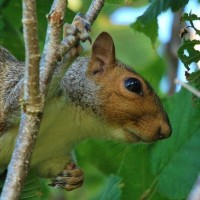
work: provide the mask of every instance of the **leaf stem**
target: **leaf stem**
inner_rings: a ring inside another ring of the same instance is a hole
[[[154,194],[156,185],[157,185],[158,179],[158,175],[153,181],[149,188],[144,191],[140,198],[140,200],[143,200],[150,199],[153,194]]]
[[[179,84],[186,89],[199,98],[200,98],[200,92],[198,90],[191,86],[177,79],[174,80],[175,84]]]

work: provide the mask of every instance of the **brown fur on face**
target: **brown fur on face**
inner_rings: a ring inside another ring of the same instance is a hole
[[[102,105],[103,114],[106,121],[114,126],[122,128],[126,137],[128,142],[136,142],[141,141],[149,142],[169,137],[171,134],[171,126],[167,115],[159,99],[147,81],[146,81],[138,74],[122,63],[116,60],[115,55],[115,50],[113,41],[109,34],[103,32],[96,40],[93,46],[92,56],[88,68],[87,74],[88,78],[93,80],[96,84],[100,85],[100,89],[98,93],[98,96]],[[140,81],[142,88],[141,95],[130,91],[125,87],[125,80],[129,78],[135,78]]]

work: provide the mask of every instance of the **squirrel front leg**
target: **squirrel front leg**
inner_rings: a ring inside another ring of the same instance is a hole
[[[49,185],[53,187],[57,187],[67,190],[65,191],[70,191],[80,187],[82,186],[84,179],[84,175],[82,170],[76,165],[75,161],[71,159],[66,165],[63,170],[59,173],[57,177],[52,179],[52,181]],[[71,25],[66,23],[63,28],[63,41],[67,42],[69,37],[78,37],[81,41],[85,42],[88,39],[91,44],[91,39],[89,35],[89,33],[91,29],[90,23],[88,22],[83,14],[77,14],[74,19]],[[66,57],[74,57],[81,54],[82,48],[79,43],[74,47],[73,47],[63,59],[63,62],[66,62]],[[64,69],[59,69],[61,68],[55,69],[62,74],[62,71],[65,70],[65,66]]]
[[[62,172],[54,179],[53,179],[51,184],[48,184],[53,187],[57,187],[67,190],[65,191],[70,191],[75,189],[81,187],[84,181],[84,175],[82,170],[76,165],[74,161],[70,161],[66,166]]]

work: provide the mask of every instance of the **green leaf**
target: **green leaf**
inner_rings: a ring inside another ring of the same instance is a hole
[[[131,25],[131,27],[135,29],[135,30],[143,33],[150,38],[152,43],[154,44],[156,40],[158,33],[158,27],[157,18],[160,13],[167,10],[169,7],[174,12],[176,11],[187,4],[189,0],[175,0],[177,1],[171,0],[152,0],[151,3],[147,9],[142,16],[138,17],[136,22]]]
[[[193,22],[193,21],[198,20],[200,20],[200,17],[196,16],[198,15],[192,14],[191,11],[188,15],[188,13],[184,13],[182,17],[181,16],[181,21],[184,22],[185,21],[189,21],[190,25],[191,26],[187,26],[193,28],[195,30],[196,34],[200,35],[200,30],[196,28]]]
[[[198,40],[185,40],[184,42],[178,50],[178,56],[181,60],[187,69],[188,71],[189,69],[189,65],[193,62],[197,63],[200,59],[200,51],[196,50],[195,47],[195,46],[200,44],[200,41]]]
[[[183,90],[175,95],[170,99],[166,102],[167,109],[172,126],[173,132],[171,138],[165,141],[157,143],[154,147],[151,152],[151,158],[152,167],[154,174],[158,176],[158,192],[166,196],[171,199],[185,199],[190,191],[199,173],[200,163],[199,155],[200,149],[199,140],[200,142],[200,122],[199,124],[200,111],[199,107],[195,107],[192,103],[192,95],[187,91]]]
[[[20,196],[20,200],[44,200],[48,199],[49,195],[49,191],[50,192],[48,188],[45,184],[44,182],[43,182],[37,177],[32,173],[29,173],[29,174],[23,188],[23,190]],[[5,180],[5,175],[2,175],[0,181],[0,194]]]
[[[190,0],[175,0],[177,1],[172,0],[168,0],[169,4],[168,2],[169,8],[171,8],[172,12],[176,12],[177,11],[181,8],[185,6],[189,1]]]
[[[198,90],[200,90],[200,70],[197,71],[192,73],[188,75],[187,76],[187,80],[189,81],[189,85],[190,84]],[[193,101],[196,106],[196,104],[200,105],[200,98],[196,97],[198,96],[193,95]]]
[[[76,154],[80,165],[85,165],[83,164],[87,162],[97,166],[97,168],[105,174],[116,173],[119,168],[121,161],[126,153],[127,145],[125,144],[120,144],[115,142],[107,141],[87,140],[82,142],[76,147]]]
[[[103,200],[120,200],[121,198],[121,185],[120,187],[121,182],[121,178],[118,176],[114,175],[110,175],[104,188],[102,192],[102,194],[100,198],[98,199]]]
[[[181,21],[189,21],[200,20],[200,16],[199,18],[196,14],[188,13],[184,13],[181,18]]]
[[[24,44],[23,40],[21,16],[22,16],[21,6],[21,2],[19,1],[15,1],[11,0],[6,3],[3,3],[0,9],[0,18],[1,22],[0,23],[4,25],[2,26],[1,27],[1,34],[0,32],[1,40],[1,45],[2,45],[8,49],[13,53],[21,60],[25,59],[24,58]]]
[[[148,37],[149,37],[152,43],[154,44],[158,35],[158,25],[157,18],[153,18],[151,17],[151,13],[147,10],[142,16],[138,17],[135,23],[131,24],[131,27],[139,32],[145,33],[144,34]]]
[[[137,146],[133,145],[127,152],[121,164],[120,168],[118,172],[118,175],[123,178],[123,182],[122,199],[140,199],[142,195],[143,196],[146,195],[146,190],[150,188],[154,180],[154,177],[152,176],[150,166],[148,163],[150,162],[149,157],[149,153],[151,146],[147,145],[141,145]],[[154,191],[154,189],[152,186],[150,193]]]
[[[200,89],[200,72],[198,69],[198,71],[191,73],[188,77],[188,79],[189,83],[196,87],[199,91]]]
[[[190,192],[195,181],[199,173],[200,162],[199,155],[200,148],[199,145],[200,135],[199,128],[190,139],[189,137],[188,140],[173,156],[173,157],[168,165],[163,170],[159,178],[158,186],[158,190],[162,193],[167,195],[169,198],[178,199],[182,199],[186,197],[189,193]],[[170,180],[169,177],[173,177]]]

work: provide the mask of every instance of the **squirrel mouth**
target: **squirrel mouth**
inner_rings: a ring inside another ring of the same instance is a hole
[[[129,129],[125,128],[124,129],[124,130],[126,134],[127,141],[131,143],[137,143],[143,141],[142,138],[141,138],[134,132]]]
[[[141,142],[150,144],[154,142],[156,141],[154,140],[150,140],[144,139],[141,137],[137,135],[139,134],[137,134],[133,131],[129,129],[125,128],[124,129],[125,133],[126,131],[126,137],[128,142],[133,143],[137,143]]]

